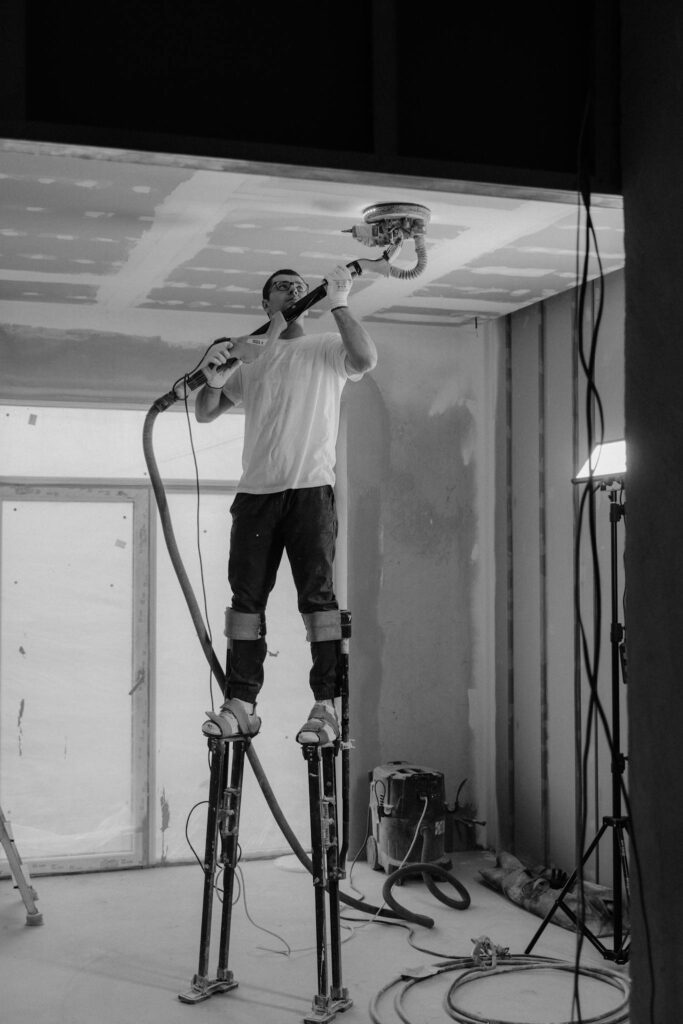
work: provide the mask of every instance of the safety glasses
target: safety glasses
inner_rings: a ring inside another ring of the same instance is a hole
[[[309,286],[304,282],[297,282],[280,280],[272,283],[270,291],[278,291],[282,292],[291,291],[297,297],[305,295],[309,291]]]

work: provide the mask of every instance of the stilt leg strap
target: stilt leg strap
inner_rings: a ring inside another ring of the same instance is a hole
[[[227,608],[225,614],[225,636],[231,639],[244,640],[256,640],[266,635],[266,629],[264,617],[259,613],[248,613],[237,611],[231,608]]]
[[[340,730],[339,722],[336,716],[330,713],[324,705],[315,703],[310,713],[307,722],[302,726],[296,738],[301,745],[327,746],[332,744],[339,738]]]
[[[227,699],[218,713],[211,711],[206,712],[209,721],[204,724],[203,731],[205,735],[216,736],[225,739],[235,738],[240,736],[251,737],[257,735],[261,724],[261,719],[255,714],[249,715],[239,700]],[[235,730],[234,725],[229,716],[237,722],[238,730]]]
[[[306,628],[306,638],[309,643],[313,642],[342,639],[341,626],[341,612],[337,609],[301,614]]]

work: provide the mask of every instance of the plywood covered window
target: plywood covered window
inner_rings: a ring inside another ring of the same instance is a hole
[[[222,697],[209,671],[166,550],[142,450],[143,411],[15,406],[0,407],[0,497],[2,501],[0,560],[0,803],[12,825],[19,852],[34,873],[113,868],[192,859],[185,830],[196,849],[202,849],[208,777],[206,741],[200,733],[205,710]],[[154,428],[154,452],[165,484],[174,532],[193,588],[205,613],[219,660],[224,661],[223,618],[228,595],[227,562],[231,503],[240,471],[243,423],[239,414],[200,426],[178,411],[159,418]],[[307,818],[302,758],[294,736],[308,709],[308,650],[286,559],[269,605],[267,681],[259,707],[265,722],[258,753],[290,822],[305,842]],[[247,772],[240,838],[245,857],[282,851],[285,844],[251,774]],[[0,857],[0,873],[8,874],[6,861]],[[195,461],[201,486],[197,495]]]
[[[46,871],[99,866],[120,867],[142,862],[145,852],[143,787],[146,773],[144,728],[147,715],[147,687],[135,688],[135,678],[145,676],[146,637],[134,626],[134,609],[143,601],[145,554],[136,543],[135,529],[145,494],[117,493],[105,487],[2,486],[0,661],[0,798],[22,857]]]

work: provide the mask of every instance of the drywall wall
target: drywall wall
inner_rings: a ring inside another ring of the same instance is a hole
[[[459,783],[468,780],[461,799],[475,803],[481,816],[495,829],[495,792],[488,774],[493,764],[493,578],[494,426],[498,359],[502,336],[499,325],[421,332],[413,338],[407,330],[372,329],[381,356],[373,375],[345,392],[349,503],[348,526],[349,603],[355,620],[352,647],[352,720],[356,745],[354,757],[354,828],[357,841],[364,836],[368,788],[367,772],[377,765],[398,759],[422,765],[444,773],[447,799],[452,804]]]
[[[522,857],[571,870],[575,855],[576,763],[586,737],[590,693],[577,640],[577,616],[574,601],[574,546],[581,488],[571,481],[588,455],[585,416],[585,376],[579,356],[579,335],[575,329],[579,292],[569,292],[513,314],[509,319],[506,360],[507,384],[500,414],[507,424],[507,445],[499,428],[498,453],[500,468],[497,490],[497,654],[498,787],[501,803],[501,841]],[[602,400],[605,439],[623,438],[623,340],[624,298],[623,273],[606,275],[602,292],[597,283],[587,288],[582,338],[587,358],[596,325],[595,382]],[[596,496],[596,534],[599,577],[602,581],[602,627],[599,696],[610,711],[609,509],[606,493]],[[610,811],[610,760],[602,727],[594,725],[587,764],[590,791],[588,835]],[[594,573],[584,524],[579,576],[582,616],[591,645]],[[608,885],[609,856],[607,850],[603,860],[589,868]],[[620,527],[618,567],[623,594],[623,531]]]

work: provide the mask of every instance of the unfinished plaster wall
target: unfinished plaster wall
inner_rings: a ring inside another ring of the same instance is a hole
[[[447,330],[421,330],[418,338],[405,328],[371,327],[381,356],[373,376],[346,392],[349,505],[348,528],[349,601],[355,621],[352,648],[352,730],[356,743],[353,765],[354,827],[356,846],[363,840],[368,793],[368,770],[387,761],[402,760],[444,772],[447,800],[452,804],[459,783],[468,778],[462,799],[474,802],[495,834],[496,807],[488,773],[493,763],[493,608],[493,431],[502,322]]]

